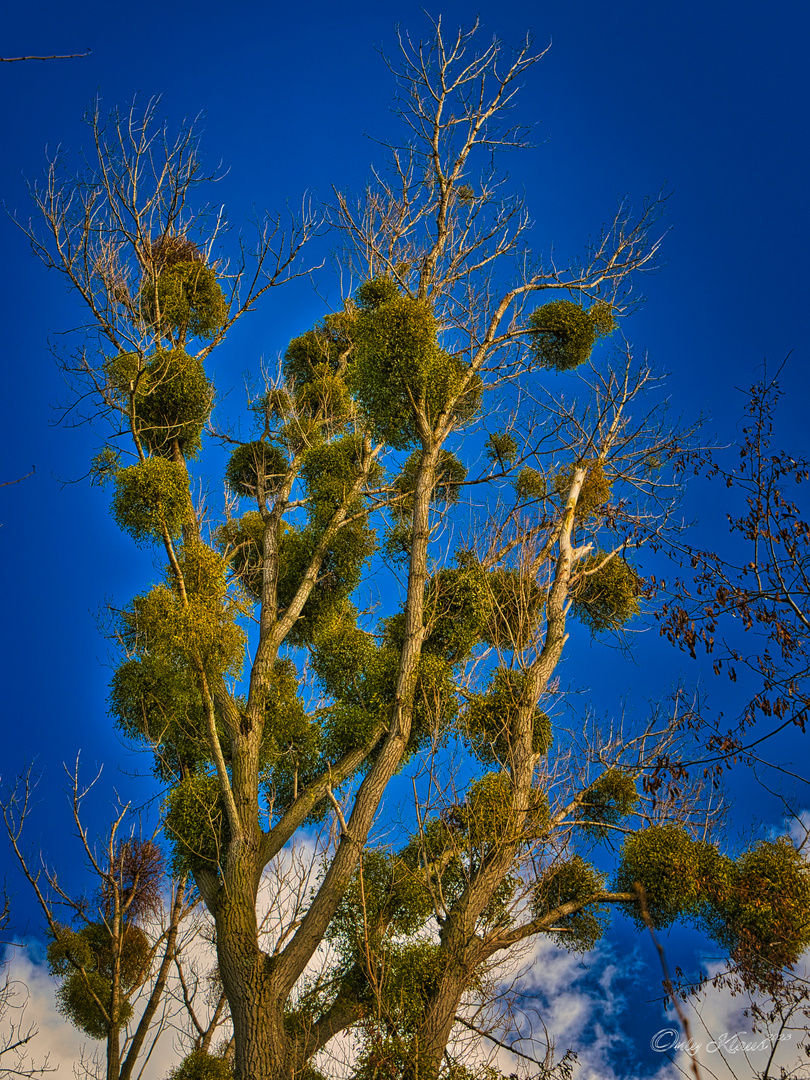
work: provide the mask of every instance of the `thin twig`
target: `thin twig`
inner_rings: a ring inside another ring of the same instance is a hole
[[[460,1016],[456,1015],[455,1020],[470,1030],[512,1053],[517,1056],[525,1059],[539,1066],[543,1067],[543,1063],[521,1051],[514,1048],[514,1046],[500,1040],[490,1033],[484,1030],[479,1028]]]
[[[0,487],[9,486],[21,482],[29,477],[35,473],[35,468],[33,465],[32,468],[29,472],[18,478],[10,481],[0,482]],[[4,58],[0,58],[1,62]]]
[[[85,52],[73,54],[55,54],[43,56],[37,55],[32,55],[13,57],[0,57],[0,62],[17,62],[33,60],[41,60],[39,61],[78,58],[82,58],[91,54],[92,49],[87,49]]]

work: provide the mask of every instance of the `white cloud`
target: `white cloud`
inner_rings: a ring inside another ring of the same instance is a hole
[[[496,975],[502,987],[511,985],[519,995],[514,1007],[520,1039],[511,1034],[503,1040],[542,1063],[546,1055],[548,1038],[554,1046],[554,1060],[558,1062],[568,1048],[576,1050],[578,1062],[574,1070],[575,1080],[635,1080],[635,1073],[624,1068],[618,1074],[611,1063],[612,1050],[627,1040],[623,1028],[627,1021],[630,1003],[619,982],[632,978],[641,966],[638,955],[631,953],[618,958],[610,943],[604,943],[587,955],[587,963],[577,954],[567,952],[551,941],[538,938],[523,955],[516,971],[514,963],[504,963]],[[507,1075],[513,1073],[534,1075],[535,1070],[524,1060],[482,1039],[476,1051],[482,1057],[491,1049],[491,1060]],[[673,1077],[677,1074],[667,1062],[662,1062]],[[657,1080],[669,1080],[668,1074],[662,1071]],[[506,1003],[502,1000],[498,1005],[502,1012]]]
[[[84,1038],[62,1018],[56,1010],[55,993],[56,985],[44,965],[35,964],[24,949],[8,950],[6,957],[9,982],[10,1006],[3,1017],[0,1038],[5,1043],[12,1030],[12,1025],[21,1024],[24,1030],[34,1029],[37,1033],[25,1049],[26,1057],[35,1066],[59,1067],[60,1075],[71,1075],[71,1067],[80,1063]],[[0,1062],[0,1074],[13,1063],[5,1056]]]

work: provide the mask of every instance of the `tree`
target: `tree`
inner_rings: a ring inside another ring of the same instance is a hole
[[[171,880],[167,905],[163,894],[166,884],[165,859],[154,835],[146,839],[126,829],[129,805],[119,808],[99,849],[92,843],[81,817],[82,804],[93,785],[80,786],[78,766],[70,778],[73,818],[95,890],[77,895],[67,889],[57,873],[43,864],[38,869],[22,847],[22,832],[29,811],[33,788],[30,772],[21,779],[2,805],[3,818],[12,848],[45,917],[48,943],[47,958],[50,972],[61,981],[56,995],[59,1011],[77,1028],[105,1045],[105,1074],[108,1080],[131,1080],[151,1053],[171,1016],[171,981],[176,968],[182,974],[182,954],[196,936],[196,928],[189,926],[189,918],[198,902],[189,889],[186,876]],[[185,1007],[192,1016],[192,1000],[186,997]]]
[[[708,746],[718,760],[739,755],[754,764],[762,761],[762,743],[792,725],[805,731],[810,707],[807,684],[810,631],[810,530],[801,485],[810,478],[810,462],[773,444],[779,428],[777,413],[781,392],[777,378],[785,364],[771,379],[766,374],[746,391],[739,443],[733,449],[734,460],[718,449],[703,462],[710,481],[723,484],[730,540],[721,553],[692,546],[683,549],[682,555],[693,571],[692,580],[679,580],[661,614],[662,633],[695,659],[699,651],[713,657],[714,672],[742,685],[743,699],[739,715],[720,719]],[[762,732],[763,723],[772,729]]]
[[[718,550],[680,543],[675,554],[687,572],[670,587],[668,598],[657,614],[663,635],[693,659],[710,656],[714,674],[727,683],[721,698],[722,710],[712,717],[705,708],[699,718],[701,745],[692,766],[719,773],[732,765],[747,765],[771,795],[777,794],[794,832],[803,837],[800,850],[807,850],[807,828],[799,809],[804,803],[774,790],[771,782],[774,771],[795,782],[807,780],[775,759],[773,740],[792,729],[805,733],[810,699],[807,694],[810,558],[807,509],[802,486],[810,477],[810,461],[786,450],[779,412],[781,374],[787,361],[772,375],[765,366],[762,377],[744,390],[736,440],[703,455],[699,465],[708,482],[721,488],[713,498],[728,526],[727,542]],[[807,1051],[798,1032],[806,1032],[808,990],[805,974],[775,965],[763,985],[749,986],[732,965],[709,983],[750,998],[746,1013],[761,1030],[783,1032],[796,1044],[798,1073]],[[763,1077],[771,1076],[780,1067],[775,1041]],[[689,991],[698,995],[705,984],[699,981]]]
[[[202,364],[263,291],[290,277],[311,220],[278,245],[265,231],[244,297],[245,259],[234,273],[213,259],[214,227],[190,208],[200,175],[192,131],[175,140],[150,135],[151,111],[142,122],[91,118],[98,161],[77,181],[52,168],[33,196],[48,228],[34,251],[71,281],[91,310],[93,340],[72,369],[93,409],[129,441],[129,458],[112,442],[97,456],[93,474],[113,483],[112,515],[139,544],[157,544],[167,560],[164,579],[119,614],[122,662],[113,679],[110,704],[122,730],[153,749],[158,773],[168,785],[166,827],[176,873],[189,872],[215,921],[219,970],[233,1021],[236,1078],[317,1078],[317,1056],[338,1034],[352,1033],[357,1079],[496,1076],[488,1065],[457,1060],[453,1041],[493,962],[540,935],[584,951],[598,940],[612,905],[640,916],[638,882],[645,887],[647,917],[657,926],[694,919],[743,964],[751,980],[765,977],[774,956],[789,965],[806,945],[806,867],[785,841],[760,844],[733,861],[710,842],[711,802],[677,765],[686,731],[679,709],[658,711],[646,726],[586,724],[576,735],[548,716],[563,709],[556,674],[575,617],[595,636],[619,634],[640,613],[648,591],[634,553],[668,535],[688,432],[671,432],[661,407],[645,401],[654,375],[634,359],[618,328],[634,308],[637,278],[655,265],[659,200],[618,212],[608,229],[567,270],[532,257],[525,246],[530,225],[522,200],[504,194],[498,155],[526,145],[526,133],[507,124],[520,81],[538,59],[528,43],[508,60],[498,42],[476,51],[475,31],[447,39],[438,23],[429,45],[402,44],[400,113],[409,136],[358,204],[339,194],[330,221],[347,241],[342,263],[361,282],[343,304],[289,344],[279,373],[252,402],[255,439],[218,433],[232,450],[225,477],[234,499],[218,522],[193,501],[191,473],[215,398]],[[262,875],[295,836],[330,813],[335,836],[306,909],[291,917],[271,953],[261,946],[256,909]],[[389,782],[407,768],[416,799],[389,836],[373,832]],[[593,862],[597,842],[624,836],[610,877]],[[368,583],[385,572],[385,603],[379,619]],[[613,335],[619,343],[611,364],[599,343]]]

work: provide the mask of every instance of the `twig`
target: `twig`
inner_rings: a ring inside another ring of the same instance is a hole
[[[671,999],[687,1040],[687,1044],[691,1046],[692,1042],[689,1022],[677,996],[674,985],[669,973],[664,950],[654,931],[653,923],[648,910],[645,887],[639,882],[635,882],[634,888],[637,895],[642,918],[648,930],[659,957],[664,977],[664,986]],[[695,1056],[689,1052],[692,1069],[695,1080],[702,1080],[699,1066]]]
[[[13,57],[0,57],[0,62],[16,62],[32,60],[41,60],[39,61],[77,58],[82,58],[91,54],[92,50],[88,48],[85,52],[73,54],[55,54],[44,56],[36,55],[32,55]]]
[[[512,1053],[517,1056],[525,1059],[541,1067],[544,1067],[541,1062],[527,1054],[514,1048],[514,1046],[500,1040],[490,1033],[479,1028],[470,1022],[456,1014],[455,1020],[470,1030]]]
[[[35,473],[35,467],[32,466],[32,468],[29,472],[22,476],[14,480],[2,482],[0,482],[0,487],[13,485],[22,481],[26,479]],[[6,59],[0,57],[0,61]]]

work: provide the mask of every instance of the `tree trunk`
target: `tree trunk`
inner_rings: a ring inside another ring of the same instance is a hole
[[[406,1080],[437,1080],[460,1002],[471,981],[471,972],[454,965],[452,973],[445,972],[436,991],[431,997],[417,1035],[417,1053],[411,1063],[411,1069]]]
[[[283,1007],[271,995],[269,972],[270,958],[258,947],[255,913],[252,903],[232,897],[223,896],[217,912],[217,945],[220,973],[230,1008],[236,1049],[235,1080],[290,1080],[293,1075],[289,1040],[284,1027]]]
[[[120,1031],[117,1023],[113,1023],[108,1031],[107,1040],[107,1080],[119,1080],[120,1066]]]

